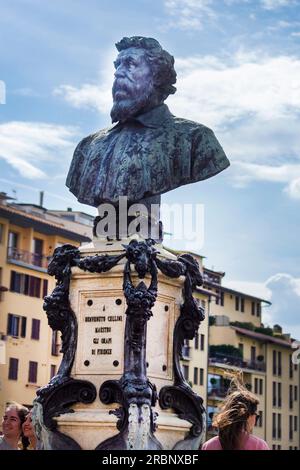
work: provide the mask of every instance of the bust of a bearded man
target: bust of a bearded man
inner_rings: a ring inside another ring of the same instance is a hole
[[[135,36],[130,38],[126,37],[116,44],[119,53],[115,62],[115,78],[112,89],[113,101],[111,115],[113,126],[102,130],[83,139],[76,148],[67,178],[66,184],[79,202],[97,207],[102,203],[117,205],[120,196],[126,196],[129,203],[135,203],[149,201],[158,203],[161,194],[181,186],[209,178],[224,170],[230,164],[213,131],[201,124],[174,116],[164,102],[169,95],[175,93],[176,73],[174,67],[174,59],[155,39]]]

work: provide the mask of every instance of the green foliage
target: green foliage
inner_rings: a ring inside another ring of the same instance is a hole
[[[261,326],[260,327],[256,327],[253,323],[249,322],[245,322],[233,321],[235,322],[230,322],[230,325],[246,329],[252,331],[270,336],[274,336],[274,333],[272,329],[273,328]]]
[[[211,345],[209,349],[210,356],[212,356],[217,353],[236,357],[242,359],[242,353],[239,348],[237,348],[229,344],[223,344],[219,345]]]

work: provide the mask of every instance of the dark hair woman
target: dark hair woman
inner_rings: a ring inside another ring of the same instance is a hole
[[[269,450],[267,443],[263,440],[251,434],[256,422],[258,416],[257,411],[257,406],[259,402],[255,395],[250,392],[239,383],[235,389],[228,394],[225,400],[220,412],[215,418],[212,425],[218,429],[218,435],[208,441],[202,446],[202,450]]]

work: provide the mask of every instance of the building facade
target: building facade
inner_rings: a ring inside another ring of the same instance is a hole
[[[254,434],[266,440],[270,448],[274,450],[295,450],[299,448],[299,366],[292,363],[292,340],[288,334],[283,334],[281,327],[277,324],[272,328],[265,328],[261,321],[262,308],[267,308],[270,303],[258,297],[251,296],[222,286],[223,273],[214,272],[203,267],[203,271],[206,289],[219,297],[211,297],[208,340],[209,344],[208,369],[207,407],[208,421],[208,438],[215,434],[211,425],[213,417],[226,395],[230,382],[228,373],[242,371],[245,386],[257,396],[260,401],[258,408],[259,418],[254,430]]]
[[[67,243],[77,246],[85,242],[89,242],[92,236],[92,225],[93,217],[82,213],[81,222],[74,220],[78,214],[74,213],[74,219],[70,219],[71,211],[62,211],[58,214],[38,206],[27,204],[14,204],[2,193],[0,197],[0,415],[4,410],[7,402],[14,401],[30,406],[35,396],[36,390],[47,383],[56,374],[59,363],[60,335],[49,328],[46,315],[42,308],[43,297],[51,292],[55,285],[55,280],[46,273],[49,260],[55,248]]]

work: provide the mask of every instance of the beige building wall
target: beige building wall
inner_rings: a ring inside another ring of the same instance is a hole
[[[55,286],[55,279],[49,276],[46,271],[46,267],[35,266],[28,263],[21,262],[16,259],[8,259],[8,238],[10,230],[18,234],[18,244],[17,248],[24,257],[24,252],[33,253],[33,238],[43,240],[43,256],[50,256],[57,245],[68,243],[78,246],[80,242],[55,234],[45,234],[30,228],[26,228],[10,223],[8,219],[0,217],[0,286],[9,289],[0,293],[0,415],[2,415],[7,402],[14,401],[30,406],[36,394],[36,390],[49,382],[51,372],[57,372],[60,361],[58,353],[59,345],[52,355],[52,331],[48,325],[46,313],[42,310],[43,294],[50,294]],[[41,279],[40,298],[10,291],[12,271]],[[21,322],[19,329],[19,334],[15,336],[7,335],[8,321],[9,314],[26,318],[26,334],[24,338],[20,335]],[[9,378],[9,370],[10,358],[18,359],[18,369],[17,380]],[[37,363],[37,380],[33,384],[29,380],[29,361]],[[32,319],[40,321],[39,339],[32,339]],[[44,280],[48,283],[47,292],[43,292]],[[55,227],[48,230],[55,233]],[[60,334],[58,334],[58,343],[60,343]],[[79,238],[74,233],[74,239]]]
[[[223,307],[220,303],[217,303],[214,299],[211,303],[211,315],[225,315],[229,316],[231,322],[237,321],[242,322],[248,322],[252,323],[256,326],[261,326],[261,311],[260,302],[256,299],[247,297],[246,295],[238,292],[234,293],[226,291],[222,286],[219,288],[213,288],[210,290],[219,296],[222,291],[224,295],[224,303]],[[244,302],[244,311],[242,311],[242,298]],[[238,298],[237,304],[238,310],[236,310],[236,298]]]
[[[299,449],[299,374],[298,365],[291,364],[291,357],[293,350],[290,348],[279,347],[273,344],[268,344],[267,349],[267,388],[266,393],[268,397],[267,404],[267,414],[266,439],[272,448],[279,450],[292,450]],[[278,356],[281,355],[281,369],[279,366]],[[280,399],[279,388],[281,388],[281,401]]]

